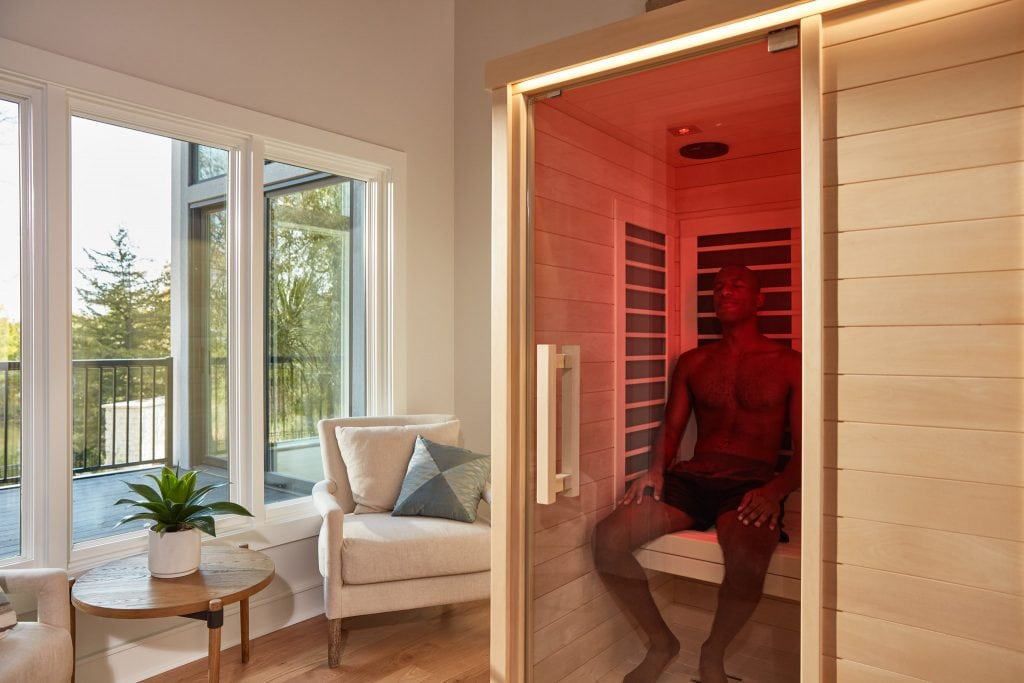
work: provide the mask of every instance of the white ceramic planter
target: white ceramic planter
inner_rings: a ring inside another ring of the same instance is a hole
[[[187,575],[196,571],[200,563],[201,543],[201,533],[197,528],[185,531],[171,532],[149,532],[148,543],[149,547],[148,566],[151,575],[158,578],[173,578]]]

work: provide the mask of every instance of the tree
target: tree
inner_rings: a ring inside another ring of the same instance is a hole
[[[84,250],[91,264],[91,269],[78,269],[88,285],[75,289],[85,305],[86,314],[73,316],[73,345],[75,358],[130,358],[167,356],[170,352],[170,272],[166,264],[158,277],[150,278],[139,266],[139,261],[125,227],[121,225],[111,237],[112,245],[108,251]]]

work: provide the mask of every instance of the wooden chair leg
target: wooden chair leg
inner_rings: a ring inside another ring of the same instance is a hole
[[[328,663],[330,668],[335,668],[340,665],[342,642],[342,618],[329,619],[328,624],[329,629],[328,638]]]

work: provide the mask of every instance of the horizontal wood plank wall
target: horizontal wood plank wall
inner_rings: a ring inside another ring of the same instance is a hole
[[[855,9],[825,20],[826,240],[826,480],[825,503],[826,681],[1024,681],[1024,6],[1024,0],[913,0]]]
[[[580,344],[582,357],[580,418],[581,494],[578,498],[560,497],[553,505],[534,505],[533,673],[538,682],[566,679],[596,680],[617,663],[611,653],[613,646],[638,651],[641,645],[629,620],[620,611],[593,568],[591,541],[594,525],[610,513],[614,502],[615,432],[615,230],[616,202],[629,202],[670,219],[673,200],[669,166],[539,101],[534,110],[535,150],[534,177],[534,326],[536,343]],[[670,601],[672,596],[663,589],[661,600]]]

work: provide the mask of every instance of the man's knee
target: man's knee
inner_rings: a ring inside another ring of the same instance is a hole
[[[593,539],[593,550],[595,566],[601,573],[620,573],[623,563],[631,556],[630,535],[626,519],[613,513],[598,523],[595,527]]]
[[[735,520],[719,520],[719,542],[722,547],[725,561],[725,583],[739,591],[752,596],[761,594],[768,566],[778,542],[777,529],[759,528],[746,526]]]

